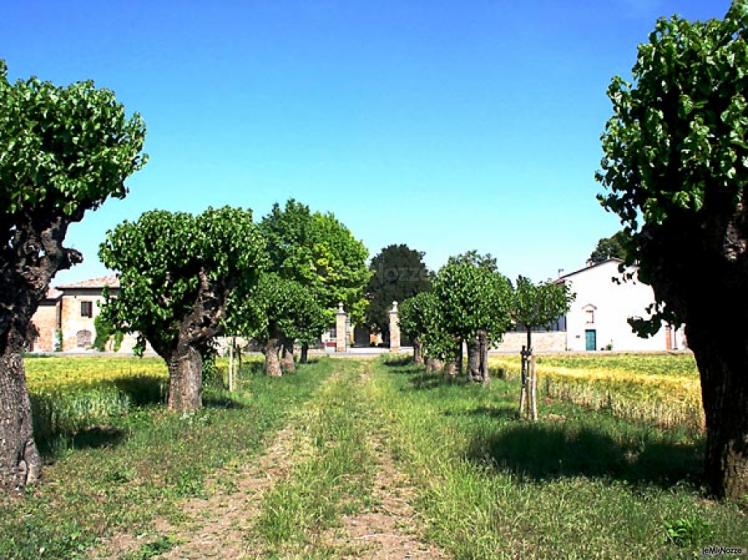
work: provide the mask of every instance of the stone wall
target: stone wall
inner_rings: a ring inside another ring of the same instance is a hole
[[[38,335],[34,341],[32,351],[37,352],[52,352],[55,350],[56,336],[58,321],[58,301],[44,301],[38,308],[31,320],[38,331]]]
[[[539,353],[556,352],[564,352],[566,349],[566,331],[556,331],[554,332],[546,332],[532,333],[532,342],[535,352]],[[523,345],[525,345],[527,336],[525,332],[509,332],[504,335],[502,342],[493,346],[492,351],[508,353],[519,353]]]

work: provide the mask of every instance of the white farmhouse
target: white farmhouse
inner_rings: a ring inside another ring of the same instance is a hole
[[[561,317],[551,329],[532,333],[533,345],[536,351],[545,352],[573,351],[577,352],[606,350],[621,351],[661,351],[682,350],[686,348],[685,336],[682,328],[676,330],[665,324],[656,335],[650,338],[642,338],[635,334],[627,320],[632,317],[648,317],[646,308],[656,300],[651,287],[636,280],[636,273],[633,280],[623,281],[618,266],[623,262],[618,259],[611,259],[604,262],[592,265],[559,277],[554,282],[567,284],[576,297],[565,317]],[[496,350],[505,352],[517,352],[526,341],[525,333],[520,331],[507,333]]]

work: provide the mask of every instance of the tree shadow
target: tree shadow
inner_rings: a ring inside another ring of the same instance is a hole
[[[575,429],[562,426],[534,425],[517,423],[487,437],[478,437],[471,442],[467,455],[468,459],[483,465],[490,464],[497,470],[509,471],[522,478],[536,481],[581,476],[621,480],[636,484],[652,484],[665,488],[671,487],[680,481],[699,482],[702,450],[699,445],[662,442],[647,438],[620,442],[603,433],[590,428]]]
[[[57,457],[70,450],[94,449],[115,447],[124,442],[127,434],[125,430],[109,426],[95,426],[79,430],[72,434],[63,432],[59,432],[42,438],[37,438],[38,449],[44,461],[53,461]]]
[[[488,406],[482,406],[467,410],[459,410],[455,411],[451,410],[445,411],[442,415],[450,417],[472,417],[483,416],[496,419],[513,419],[517,417],[517,411],[516,407],[507,405],[498,407]]]
[[[397,356],[395,357],[383,357],[382,361],[385,366],[390,367],[415,366],[414,367],[419,370],[423,367],[415,364],[411,356]]]
[[[233,399],[228,395],[209,395],[203,394],[203,406],[207,408],[226,409],[245,409],[247,406]]]
[[[113,379],[111,383],[124,394],[128,395],[131,403],[136,406],[144,406],[152,404],[157,404],[166,402],[168,382],[165,380],[156,378],[149,376],[124,376]]]

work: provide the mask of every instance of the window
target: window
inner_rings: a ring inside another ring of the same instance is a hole
[[[594,310],[592,309],[588,309],[585,311],[586,317],[586,323],[589,324],[594,324],[595,320],[594,319]]]
[[[92,317],[93,305],[91,301],[82,301],[81,304],[81,317],[86,317],[90,318]]]
[[[92,343],[92,335],[91,331],[85,330],[81,330],[76,333],[76,344],[78,348],[87,348],[91,347]]]

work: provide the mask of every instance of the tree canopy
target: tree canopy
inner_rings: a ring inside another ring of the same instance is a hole
[[[369,267],[372,274],[366,289],[366,293],[369,303],[366,315],[367,324],[385,334],[389,332],[389,312],[394,301],[402,302],[430,288],[431,284],[430,274],[423,260],[424,253],[411,249],[404,244],[386,246],[372,260]]]
[[[271,211],[260,223],[261,230],[268,240],[268,252],[271,262],[270,269],[284,278],[296,281],[312,293],[325,311],[327,322],[332,322],[338,302],[342,302],[354,321],[363,318],[367,302],[364,296],[364,288],[370,276],[366,262],[368,252],[362,242],[356,239],[347,227],[329,213],[311,212],[307,206],[290,198],[283,209],[276,203]]]
[[[575,296],[567,284],[547,282],[535,284],[527,277],[519,276],[513,292],[512,317],[517,324],[526,328],[528,332],[537,327],[549,327],[562,315],[567,312]]]
[[[589,259],[592,263],[596,264],[604,262],[612,258],[617,258],[622,260],[626,260],[626,248],[627,244],[630,240],[624,231],[620,231],[609,237],[600,239],[595,248],[591,254]]]
[[[748,492],[748,375],[748,236],[748,100],[748,1],[735,0],[724,19],[692,22],[676,17],[659,20],[646,43],[639,46],[631,83],[614,76],[608,91],[614,110],[602,136],[604,156],[597,178],[606,190],[599,196],[602,206],[618,215],[631,242],[625,258],[629,264],[638,263],[638,280],[653,286],[656,301],[651,318],[632,322],[639,333],[654,334],[664,321],[674,324],[685,322],[689,346],[694,352],[700,371],[707,430],[706,479],[714,494],[739,498]],[[717,325],[732,325],[725,330]]]

